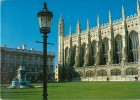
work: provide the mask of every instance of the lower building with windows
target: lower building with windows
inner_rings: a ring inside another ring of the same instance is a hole
[[[122,18],[112,21],[112,18],[110,10],[109,13],[109,22],[104,24],[100,25],[100,20],[98,15],[97,20],[97,26],[93,28],[90,28],[90,25],[88,19],[87,22],[87,29],[85,30],[81,30],[80,26],[80,22],[78,21],[76,28],[76,33],[72,35],[72,30],[70,26],[69,36],[64,36],[65,32],[64,31],[64,20],[61,15],[60,17],[58,27],[58,59],[59,77],[59,81],[70,80],[92,81],[105,81],[108,79],[112,81],[125,81],[140,80],[140,10],[139,1],[137,0],[137,14],[131,15],[126,17],[124,8],[122,5]]]
[[[21,60],[23,62],[23,66],[26,68],[27,74],[26,78],[32,82],[41,82],[43,79],[43,52],[39,51],[36,51],[32,48],[29,50],[26,49],[26,45],[24,44],[22,47],[22,49],[19,45],[17,48],[9,48],[5,46],[7,45],[2,45],[1,50],[1,60],[0,58],[1,66],[0,68],[1,72],[1,83],[7,83],[11,82],[16,75],[17,75],[17,71],[15,71],[19,68]],[[55,53],[51,52],[48,52],[47,54],[47,58],[48,76],[48,80],[50,80],[54,79],[55,65]]]

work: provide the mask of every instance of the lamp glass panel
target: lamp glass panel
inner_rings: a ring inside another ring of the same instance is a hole
[[[47,27],[47,17],[45,16],[41,16],[41,28],[46,27]]]
[[[52,22],[52,18],[49,16],[39,16],[38,19],[40,28],[46,27],[50,28]]]
[[[41,16],[38,17],[39,26],[41,29]]]

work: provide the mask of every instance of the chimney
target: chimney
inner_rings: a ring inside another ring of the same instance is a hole
[[[3,44],[2,47],[5,48],[6,48],[6,44]]]
[[[20,45],[19,47],[18,45],[17,49],[21,49]]]
[[[34,48],[29,49],[32,51],[34,51]]]
[[[24,44],[23,43],[22,49],[26,49],[26,45]]]

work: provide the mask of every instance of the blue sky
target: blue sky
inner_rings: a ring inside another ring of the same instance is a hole
[[[57,66],[58,52],[58,23],[60,15],[62,14],[64,20],[65,26],[65,34],[68,34],[70,25],[72,26],[72,32],[75,34],[77,21],[79,20],[81,25],[82,30],[86,30],[86,20],[89,19],[90,23],[90,27],[95,27],[97,23],[97,15],[99,15],[101,24],[109,22],[108,21],[108,13],[110,9],[112,15],[112,19],[115,20],[121,18],[122,15],[121,8],[123,4],[124,6],[126,16],[136,13],[136,0],[5,0],[1,0],[1,29],[1,45],[4,44],[11,48],[15,48],[20,45],[21,46],[24,44],[26,44],[27,49],[33,48],[38,51],[42,51],[42,44],[36,44],[35,41],[42,41],[42,35],[39,31],[39,27],[37,18],[37,14],[43,7],[43,3],[46,1],[48,6],[48,9],[53,12],[54,16],[53,15],[53,20],[51,28],[51,31],[48,36],[48,42],[54,43],[55,45],[54,46],[48,45],[48,52],[55,52],[56,56],[56,60],[55,63]]]

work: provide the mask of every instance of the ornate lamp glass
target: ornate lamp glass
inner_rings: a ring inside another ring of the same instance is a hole
[[[47,6],[46,2],[44,2],[44,6],[43,10],[38,13],[38,19],[40,30],[41,33],[46,34],[50,32],[50,27],[52,23],[52,21],[53,13],[47,10]]]

